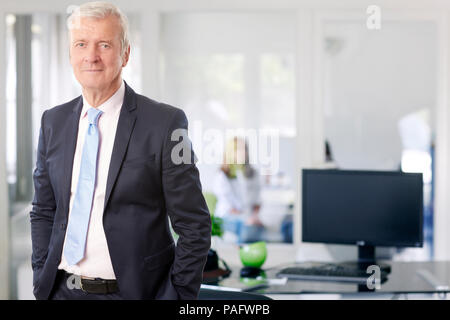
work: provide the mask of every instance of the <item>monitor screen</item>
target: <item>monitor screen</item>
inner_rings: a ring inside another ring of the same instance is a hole
[[[423,231],[422,227],[423,211],[423,182],[421,173],[412,173],[372,171],[324,170],[304,169],[303,174],[302,195],[302,239],[306,242],[316,242],[340,244],[351,244],[375,246],[418,247],[423,245]]]

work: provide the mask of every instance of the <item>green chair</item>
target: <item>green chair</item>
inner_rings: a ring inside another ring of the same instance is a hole
[[[203,195],[204,197],[210,213],[212,216],[214,215],[217,202],[217,197],[213,194],[215,193],[208,192],[204,192]]]
[[[212,236],[217,236],[221,237],[223,234],[223,221],[221,218],[214,216],[217,202],[217,198],[214,193],[208,192],[204,192],[203,195],[205,199],[208,209],[211,215],[212,227]]]

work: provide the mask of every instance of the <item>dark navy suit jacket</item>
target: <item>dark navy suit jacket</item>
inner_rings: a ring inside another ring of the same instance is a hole
[[[196,299],[199,292],[203,269],[210,246],[211,230],[211,219],[201,189],[198,171],[194,163],[194,154],[192,150],[188,157],[192,160],[176,164],[171,159],[173,147],[180,146],[180,141],[172,141],[171,136],[174,129],[187,129],[188,124],[184,112],[177,108],[162,104],[135,93],[129,86],[125,84],[125,96],[118,123],[108,175],[103,216],[103,224],[113,268],[117,279],[120,292],[125,299]],[[32,238],[32,259],[34,294],[37,299],[48,299],[54,284],[58,266],[60,262],[68,219],[70,191],[73,162],[78,130],[78,124],[83,102],[81,95],[72,101],[45,111],[42,120],[34,175],[35,193],[32,210],[30,214]],[[176,246],[170,231],[168,218],[179,237]]]

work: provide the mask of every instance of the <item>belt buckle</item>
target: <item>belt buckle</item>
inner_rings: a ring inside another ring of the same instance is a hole
[[[79,277],[80,289],[84,292],[86,292],[84,288],[83,289],[83,285],[82,280],[83,280],[81,276]]]

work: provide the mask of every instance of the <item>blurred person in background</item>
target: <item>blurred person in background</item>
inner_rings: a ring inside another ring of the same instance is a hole
[[[262,236],[264,231],[264,226],[259,217],[261,205],[260,187],[260,178],[257,169],[249,163],[249,150],[247,142],[243,138],[234,137],[227,145],[224,157],[224,162],[220,168],[215,178],[213,191],[217,198],[216,215],[224,220],[224,230],[234,235],[238,243],[247,243],[262,240]]]

